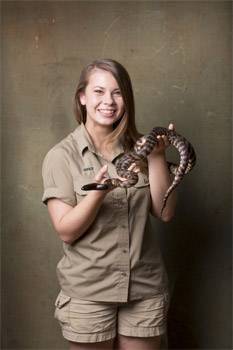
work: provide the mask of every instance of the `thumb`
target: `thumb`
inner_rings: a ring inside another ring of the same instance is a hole
[[[172,123],[170,123],[168,127],[169,130],[174,130],[174,124]]]
[[[95,177],[95,181],[99,181],[103,180],[103,179],[105,176],[107,172],[107,165],[104,165],[98,172]]]

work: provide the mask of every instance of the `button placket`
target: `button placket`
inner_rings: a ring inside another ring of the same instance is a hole
[[[109,193],[113,208],[117,209],[116,213],[117,213],[119,232],[119,239],[118,243],[119,251],[118,267],[119,273],[119,280],[118,284],[119,292],[118,294],[122,301],[127,301],[128,297],[129,282],[130,274],[130,268],[129,245],[129,232],[128,213],[128,209],[127,190],[123,188],[116,188]],[[118,176],[117,175],[115,167],[112,163],[105,161],[101,160],[102,165],[107,164],[108,166],[108,174],[110,178],[114,178]]]
[[[123,220],[119,226],[120,226],[119,245],[120,251],[119,270],[120,276],[119,289],[120,287],[119,293],[121,293],[127,301],[129,284],[130,271],[130,267],[129,246],[129,237],[128,216],[128,207],[121,211],[123,215],[122,220]]]

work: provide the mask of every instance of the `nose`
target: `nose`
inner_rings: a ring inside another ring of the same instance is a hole
[[[103,103],[107,105],[111,105],[111,104],[115,103],[114,99],[111,93],[112,92],[106,92],[103,97]]]

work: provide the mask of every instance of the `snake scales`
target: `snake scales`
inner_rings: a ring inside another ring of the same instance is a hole
[[[127,170],[131,164],[142,160],[145,161],[147,156],[150,154],[156,144],[158,143],[157,136],[166,135],[170,144],[174,146],[178,150],[180,157],[180,163],[178,164],[167,162],[169,170],[174,176],[173,182],[167,190],[164,196],[161,212],[161,216],[166,205],[168,197],[171,193],[178,185],[186,174],[190,172],[196,163],[196,157],[194,149],[190,142],[188,141],[182,136],[173,130],[161,127],[155,127],[147,134],[139,138],[136,142],[132,151],[126,153],[119,158],[116,163],[116,170],[118,175],[126,179],[125,181],[115,178],[106,179],[103,184],[97,183],[91,183],[83,186],[82,190],[86,191],[93,190],[102,190],[119,187],[127,188],[135,185],[138,180],[138,176],[136,172]]]

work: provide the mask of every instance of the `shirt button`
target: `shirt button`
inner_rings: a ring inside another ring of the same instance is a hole
[[[127,253],[127,249],[123,249],[123,253]]]

